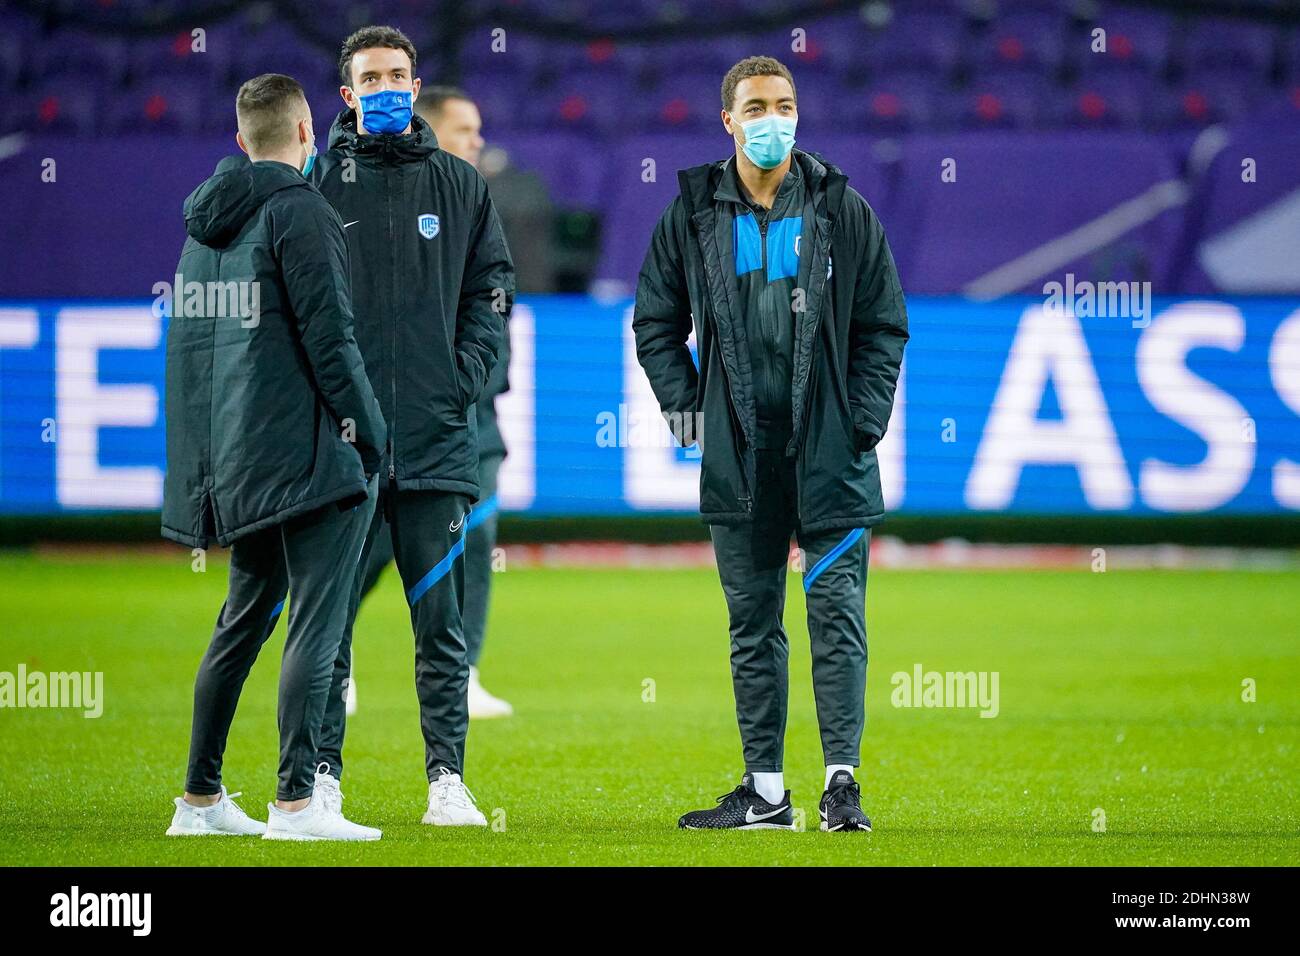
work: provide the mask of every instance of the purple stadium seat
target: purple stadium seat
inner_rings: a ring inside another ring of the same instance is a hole
[[[975,45],[975,62],[978,67],[1023,68],[1032,67],[1042,71],[1054,72],[1060,67],[1065,55],[1068,20],[1062,14],[1040,11],[1006,15],[995,20]]]
[[[899,13],[884,27],[869,30],[864,36],[863,55],[869,69],[873,71],[885,71],[898,68],[924,68],[947,74],[954,69],[960,59],[965,35],[963,22],[955,16],[940,14],[905,14]]]
[[[775,56],[788,65],[796,77],[816,73],[850,77],[861,74],[864,68],[862,47],[866,30],[865,23],[855,15],[840,15],[803,22],[764,32],[757,40],[754,52]],[[795,27],[803,30],[801,49],[797,51],[791,49],[795,42],[793,31]]]
[[[893,71],[887,74],[871,79],[864,87],[850,95],[845,104],[850,128],[895,133],[927,128],[937,121],[937,114],[944,106],[944,99],[950,96],[947,83],[931,71]]]
[[[720,124],[722,72],[714,70],[694,70],[680,72],[663,77],[650,89],[633,97],[630,105],[630,115],[635,128],[649,132],[669,132],[675,130],[696,130],[712,128]]]
[[[336,58],[307,45],[293,30],[282,26],[270,26],[246,33],[234,52],[232,68],[237,84],[260,74],[271,72],[288,75],[305,85],[317,86],[326,79],[337,80]]]
[[[571,68],[585,56],[585,50],[581,46],[570,43],[560,43],[512,29],[491,26],[490,22],[470,31],[460,50],[461,70],[466,73],[505,75],[525,79],[529,82],[551,81],[564,75],[566,68]],[[503,36],[494,36],[495,30],[504,30]]]
[[[1202,127],[1215,123],[1230,121],[1243,117],[1265,92],[1262,83],[1239,72],[1204,71],[1188,76],[1181,82],[1169,87],[1158,88],[1153,95],[1155,121],[1163,127]]]
[[[1274,31],[1266,25],[1229,19],[1201,18],[1188,24],[1182,52],[1183,63],[1187,70],[1236,68],[1248,72],[1258,79],[1263,79],[1271,67],[1274,48]]]
[[[101,84],[111,85],[120,83],[126,77],[129,63],[127,42],[121,38],[96,34],[78,30],[66,30],[59,33],[58,43],[47,39],[33,42],[27,53],[35,76],[75,76]]]
[[[349,31],[368,24],[390,25],[403,31],[416,46],[418,55],[417,71],[423,73],[423,64],[434,65],[433,22],[438,12],[431,9],[427,0],[370,0],[362,6],[351,0],[329,0],[340,12],[328,21],[323,17],[314,17],[318,23],[337,23],[339,45]]]
[[[1054,114],[1057,123],[1082,129],[1107,128],[1123,128],[1140,129],[1146,121],[1148,92],[1151,81],[1134,70],[1103,70],[1085,73],[1073,86],[1057,92]]]
[[[1300,84],[1300,29],[1294,29],[1286,32],[1282,45],[1282,54],[1283,60],[1282,65],[1285,76],[1289,77],[1291,81]]]
[[[14,89],[25,76],[28,58],[28,52],[33,42],[14,31],[7,30],[0,34],[0,86],[6,89]]]
[[[1171,39],[1176,28],[1173,17],[1161,11],[1129,8],[1108,4],[1089,22],[1073,48],[1077,55],[1072,59],[1085,71],[1113,68],[1143,70],[1154,77],[1163,71],[1169,59]],[[1106,48],[1104,52],[1092,52],[1092,33],[1095,28],[1105,29]]]
[[[1021,129],[1032,128],[1040,122],[1046,114],[1047,99],[1051,94],[1050,84],[1040,72],[1022,70],[1000,71],[993,70],[973,77],[968,87],[944,98],[945,111],[950,123],[958,128],[981,129]]]
[[[700,71],[716,73],[719,81],[727,69],[740,59],[759,52],[775,52],[770,49],[766,51],[759,51],[760,41],[754,38],[735,34],[719,36],[707,35],[658,44],[650,48],[646,57],[648,70],[662,80],[682,71]],[[785,46],[787,60],[789,56],[788,41]]]
[[[209,88],[201,80],[190,75],[178,74],[158,74],[145,81],[115,92],[107,117],[108,131],[119,134],[197,132],[205,127],[207,120],[204,110],[205,91]],[[230,103],[233,127],[233,97]]]
[[[541,43],[544,49],[535,56],[530,55],[523,58],[529,72],[547,78],[577,74],[598,77],[603,81],[611,79],[617,83],[619,77],[634,77],[642,70],[647,56],[647,47],[619,42],[606,38],[583,42],[566,42],[540,41],[534,38],[522,38],[520,42],[527,46]],[[488,60],[488,66],[494,61]]]
[[[213,82],[221,83],[229,73],[236,49],[241,42],[237,31],[219,26],[205,27],[202,52],[196,52],[193,48],[196,41],[189,29],[168,36],[133,39],[129,53],[131,74],[138,80],[160,72],[178,73],[184,72],[207,77]]]
[[[1275,125],[1291,128],[1300,124],[1300,78],[1294,84],[1280,91],[1264,95],[1244,119],[1247,122],[1260,125],[1266,128]]]
[[[535,93],[537,108],[533,114],[537,122],[533,125],[557,131],[575,131],[601,135],[611,130],[618,121],[622,107],[617,90],[609,86],[587,84],[571,77],[565,77],[548,89]]]
[[[61,133],[88,136],[97,132],[101,124],[100,106],[98,88],[77,77],[62,77],[38,85],[29,91],[15,97],[8,109],[6,127],[34,133]]]

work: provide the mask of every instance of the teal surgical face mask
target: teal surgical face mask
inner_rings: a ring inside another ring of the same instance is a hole
[[[741,150],[757,166],[764,169],[772,169],[784,162],[789,155],[795,142],[797,119],[774,115],[769,115],[740,124],[746,138]]]

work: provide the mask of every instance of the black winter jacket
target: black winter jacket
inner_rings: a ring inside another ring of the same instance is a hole
[[[252,163],[227,160],[184,203],[188,237],[176,271],[183,285],[175,290],[167,334],[165,400],[167,465],[162,516],[162,536],[192,547],[207,547],[210,537],[222,545],[323,505],[364,500],[367,474],[377,473],[382,458],[386,427],[353,336],[348,281],[348,254],[342,222],[326,200],[292,166],[272,161]]]
[[[321,156],[312,173],[313,180],[342,217],[351,253],[356,337],[389,428],[391,452],[382,473],[400,489],[454,491],[478,499],[478,443],[475,407],[504,348],[507,320],[515,294],[514,270],[500,223],[483,177],[468,163],[438,148],[432,129],[417,115],[409,135],[358,135],[353,110],[338,115],[330,132],[329,151]]]
[[[884,509],[875,446],[886,431],[908,331],[905,306],[896,268],[878,218],[862,196],[847,185],[847,176],[815,155],[794,150],[811,194],[805,209],[796,291],[803,291],[803,310],[796,309],[792,383],[793,432],[785,454],[796,459],[799,520],[805,532],[869,526],[883,521]],[[633,321],[638,356],[669,424],[691,420],[698,411],[702,454],[700,504],[703,520],[711,524],[732,525],[751,521],[756,478],[756,422],[752,362],[738,305],[732,214],[717,193],[726,162],[715,162],[679,172],[680,191],[658,223],[639,277]],[[698,372],[686,343],[693,325],[697,340]]]

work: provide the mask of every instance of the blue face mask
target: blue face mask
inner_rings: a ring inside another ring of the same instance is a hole
[[[788,157],[795,142],[797,119],[773,115],[741,123],[745,136],[745,142],[742,148],[746,156],[757,166],[764,169],[772,169],[779,165]]]
[[[412,120],[412,92],[408,90],[384,90],[359,97],[362,124],[368,134],[402,134]]]
[[[311,152],[307,157],[302,171],[303,178],[309,178],[317,157],[317,150],[313,141]]]

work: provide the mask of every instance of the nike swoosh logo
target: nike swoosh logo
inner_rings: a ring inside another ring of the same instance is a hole
[[[752,807],[747,808],[745,822],[750,823],[760,822],[773,817],[783,812],[788,809],[785,805],[775,810],[764,814],[756,814]]]
[[[465,520],[465,516],[462,516],[459,520],[449,525],[449,531],[454,532],[460,530],[463,525]]]
[[[350,222],[344,223],[343,228],[347,228],[358,223],[360,220],[355,220]]]

